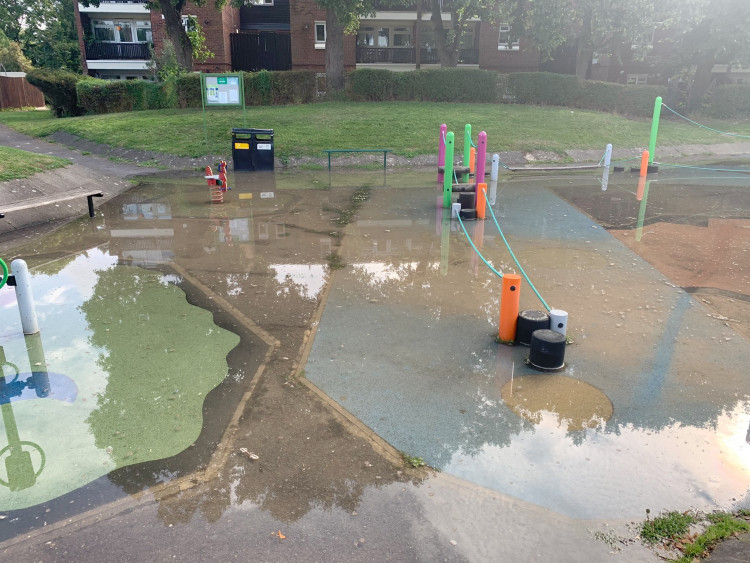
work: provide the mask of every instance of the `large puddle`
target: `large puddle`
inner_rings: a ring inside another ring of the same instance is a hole
[[[517,257],[547,303],[570,314],[565,369],[544,375],[526,366],[527,347],[496,344],[501,283],[473,249],[460,225],[444,211],[430,171],[395,173],[238,175],[223,204],[211,206],[206,185],[195,179],[142,185],[104,205],[95,220],[81,219],[17,252],[31,267],[41,329],[37,337],[22,337],[12,288],[0,289],[4,383],[2,401],[5,442],[0,465],[0,511],[102,502],[183,476],[207,464],[268,348],[270,332],[283,343],[286,335],[310,329],[318,302],[325,305],[303,375],[402,452],[465,479],[574,517],[641,517],[645,510],[728,507],[750,501],[750,406],[746,367],[750,362],[750,210],[749,177],[712,178],[665,172],[642,186],[630,175],[610,176],[606,191],[595,174],[505,178],[492,193],[493,211]],[[490,216],[464,224],[472,243],[498,271],[513,272],[516,268]],[[543,309],[539,301],[523,281],[520,309]],[[47,373],[49,394],[39,396],[39,373]]]

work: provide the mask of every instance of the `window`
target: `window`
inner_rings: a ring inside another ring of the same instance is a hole
[[[389,28],[378,28],[377,45],[379,47],[389,47]]]
[[[94,38],[97,41],[113,42],[116,41],[115,34],[114,22],[107,20],[93,20]]]
[[[315,22],[315,49],[325,49],[326,37],[326,22]]]
[[[151,24],[149,20],[93,20],[92,22],[94,39],[97,41],[127,43],[135,42],[152,43]]]
[[[520,49],[519,42],[512,37],[510,25],[503,24],[499,26],[498,51],[519,51]]]
[[[627,85],[643,85],[647,84],[648,74],[627,74]]]
[[[410,47],[412,38],[411,31],[411,27],[398,27],[394,29],[393,38],[393,47]]]
[[[360,27],[358,32],[357,39],[357,46],[366,46],[370,47],[374,46],[375,42],[374,27]]]
[[[130,21],[117,21],[115,26],[116,36],[116,41],[121,42],[133,42],[132,25]]]
[[[181,18],[183,27],[186,32],[192,32],[196,31],[196,27],[198,22],[197,17],[192,15],[182,15]]]
[[[149,21],[136,21],[136,41],[144,43],[152,43],[153,41],[152,37],[151,22]]]

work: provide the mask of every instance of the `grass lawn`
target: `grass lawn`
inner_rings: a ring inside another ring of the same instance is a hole
[[[371,148],[391,148],[395,155],[407,157],[437,153],[439,125],[444,122],[455,133],[457,151],[462,151],[464,125],[471,123],[474,142],[482,129],[488,134],[488,152],[542,150],[560,152],[571,149],[602,149],[610,142],[616,147],[644,148],[648,145],[651,125],[650,119],[633,119],[611,114],[557,107],[541,107],[506,104],[465,104],[405,102],[371,103],[328,102],[305,105],[248,107],[246,112],[247,126],[252,128],[275,129],[275,153],[282,161],[292,156],[323,156],[322,149]],[[221,108],[206,111],[207,143],[204,134],[204,117],[201,110],[158,110],[57,119],[45,111],[0,112],[0,122],[29,135],[42,136],[61,130],[92,140],[118,146],[163,152],[182,156],[231,155],[231,128],[244,127],[242,110]],[[675,118],[669,118],[663,111],[657,145],[708,144],[743,141],[747,139],[722,135]],[[718,130],[750,136],[750,121],[712,121],[696,118],[699,123]]]
[[[17,149],[0,146],[0,181],[5,181],[9,180],[29,177],[39,172],[62,167],[69,165],[70,161],[56,157],[45,155],[40,155]]]

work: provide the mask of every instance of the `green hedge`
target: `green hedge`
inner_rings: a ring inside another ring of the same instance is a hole
[[[56,117],[68,117],[82,115],[85,111],[79,106],[76,91],[76,84],[83,76],[65,71],[39,68],[30,70],[26,77],[28,82],[40,89],[44,95],[46,102],[52,109]]]
[[[181,76],[173,81],[158,83],[141,80],[119,81],[109,81],[85,77],[77,85],[78,103],[88,113],[107,113],[140,110],[172,108],[198,108],[202,106],[200,87],[200,75],[195,72]],[[256,73],[244,73],[246,105],[277,105],[309,103],[315,100],[315,73],[311,71],[294,71],[274,72],[263,71]]]
[[[513,73],[508,76],[507,90],[516,103],[527,104],[552,105],[618,113],[636,116],[649,116],[653,114],[654,101],[657,96],[665,96],[666,86],[629,86],[613,83],[590,81],[579,81],[575,76],[543,72],[538,73]]]
[[[256,73],[244,73],[245,104],[253,106],[262,105],[281,105],[310,103],[315,101],[315,71],[261,71]],[[178,93],[179,107],[184,108],[202,106],[199,74],[189,74],[179,78],[176,85]]]
[[[176,107],[177,103],[177,91],[175,82],[157,83],[141,80],[130,80],[110,81],[92,78],[87,78],[77,82],[77,93],[80,106],[85,108],[86,112],[96,114]]]
[[[354,101],[393,101],[468,102],[489,103],[499,101],[498,73],[476,69],[447,68],[400,72],[377,69],[362,69],[351,72],[347,77],[347,90]]]
[[[745,117],[750,115],[750,85],[744,85],[734,84],[732,85],[723,85],[718,87],[712,92],[710,103],[702,112],[708,116],[715,118],[726,118]]]

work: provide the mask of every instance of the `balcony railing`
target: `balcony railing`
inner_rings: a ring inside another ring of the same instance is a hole
[[[94,42],[86,45],[86,56],[87,60],[150,60],[149,43],[127,43],[105,42]]]
[[[356,62],[362,64],[415,64],[415,48],[408,48],[400,47],[390,48],[358,46],[356,53]],[[439,54],[436,49],[426,48],[422,47],[420,55],[420,62],[423,64],[440,64]],[[462,49],[459,54],[459,63],[466,64],[478,64],[478,49]]]

